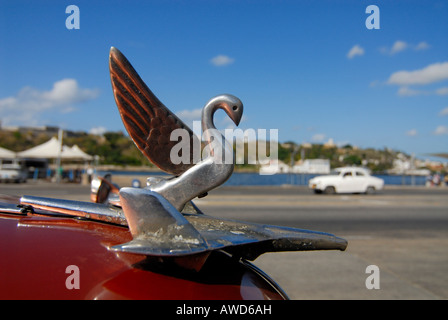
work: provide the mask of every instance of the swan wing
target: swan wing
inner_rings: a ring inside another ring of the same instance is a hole
[[[143,81],[124,55],[117,48],[111,48],[109,63],[110,73],[114,96],[123,122],[127,131],[140,151],[154,164],[164,171],[176,175],[180,175],[194,165],[194,160],[193,155],[195,147],[200,146],[199,140],[190,128],[186,125],[159,100],[151,91]],[[184,129],[188,136],[190,147],[189,161],[173,161],[170,156],[172,148],[181,141],[180,140],[170,141],[171,133],[177,129]]]

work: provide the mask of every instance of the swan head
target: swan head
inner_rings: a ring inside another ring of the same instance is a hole
[[[204,109],[204,111],[210,108],[212,115],[216,110],[221,109],[225,111],[227,115],[231,118],[234,123],[238,126],[241,120],[243,113],[243,105],[239,98],[229,94],[222,94],[224,95],[219,95],[209,100],[209,101]]]

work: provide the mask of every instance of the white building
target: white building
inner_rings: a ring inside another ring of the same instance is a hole
[[[330,172],[330,161],[327,159],[305,159],[301,164],[293,166],[292,171],[292,172],[296,173],[325,174],[331,173]]]
[[[286,173],[290,172],[290,167],[280,160],[275,159],[268,162],[270,163],[266,165],[262,165],[259,170],[259,173],[263,175],[270,175],[278,173]]]

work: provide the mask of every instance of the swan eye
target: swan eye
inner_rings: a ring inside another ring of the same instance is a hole
[[[238,108],[239,107],[235,105],[234,107],[233,105],[233,109],[235,112]]]

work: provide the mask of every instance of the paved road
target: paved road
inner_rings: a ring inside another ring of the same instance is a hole
[[[349,240],[349,245],[345,252],[330,251],[264,254],[254,262],[271,276],[282,286],[292,299],[448,299],[448,188],[390,187],[375,195],[316,195],[301,187],[281,187],[279,188],[244,188],[223,190],[195,202],[209,214],[224,217],[328,232]],[[378,265],[380,276],[380,289],[366,289],[366,279],[371,274],[365,274],[368,265]]]
[[[292,299],[448,299],[448,188],[400,187],[388,187],[376,195],[315,195],[304,187],[222,187],[194,202],[207,214],[219,217],[301,228],[328,232],[347,239],[350,244],[345,252],[333,251],[266,253],[253,262],[276,280]],[[0,193],[37,195],[89,201],[89,187],[65,184],[60,185],[32,182],[23,185],[0,184]],[[366,289],[366,268],[370,265],[378,265],[380,289]]]

